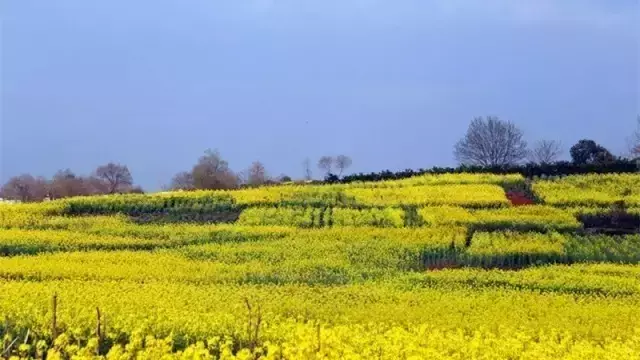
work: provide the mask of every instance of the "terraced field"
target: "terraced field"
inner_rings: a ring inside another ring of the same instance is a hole
[[[514,207],[505,194],[505,189],[527,185],[521,176],[444,174],[381,182],[328,185],[286,185],[229,191],[202,191],[78,198],[35,204],[0,205],[0,330],[3,337],[2,356],[19,358],[76,359],[589,359],[640,359],[640,234],[598,235],[585,230],[580,216],[604,214],[616,202],[625,201],[629,214],[640,214],[640,175],[588,175],[536,181],[530,187],[538,204]]]

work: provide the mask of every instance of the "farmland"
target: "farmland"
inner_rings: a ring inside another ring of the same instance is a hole
[[[610,234],[587,231],[585,219],[605,217],[611,206],[624,202],[628,218],[640,217],[640,175],[576,175],[553,180],[527,181],[519,175],[445,174],[420,176],[399,180],[320,185],[284,185],[224,191],[202,191],[79,197],[34,204],[0,204],[0,333],[3,337],[2,353],[22,358],[75,359],[464,359],[640,359],[640,233]],[[527,187],[536,204],[515,207],[505,194],[509,189]]]

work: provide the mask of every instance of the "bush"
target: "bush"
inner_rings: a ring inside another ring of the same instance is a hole
[[[328,177],[326,182],[337,182],[348,183],[358,181],[380,181],[407,178],[420,175],[433,174],[456,173],[482,173],[505,174],[520,174],[527,178],[547,176],[560,176],[595,173],[599,174],[618,173],[631,173],[638,172],[638,166],[634,160],[620,159],[615,161],[599,164],[586,164],[578,165],[567,161],[563,161],[547,164],[531,164],[508,166],[460,166],[455,168],[447,167],[434,167],[430,169],[420,169],[416,170],[408,169],[402,171],[394,172],[387,170],[375,173],[374,172],[367,174],[361,173],[344,176],[340,181],[334,176]]]

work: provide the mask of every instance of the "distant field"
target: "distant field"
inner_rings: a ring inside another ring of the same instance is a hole
[[[3,357],[60,359],[612,359],[640,359],[640,234],[610,235],[589,233],[583,224],[584,216],[605,217],[612,205],[623,200],[631,217],[640,215],[640,174],[572,176],[529,183],[519,175],[448,174],[420,176],[403,180],[332,185],[285,185],[228,191],[203,191],[71,198],[38,204],[0,204],[0,313]],[[513,188],[526,188],[536,205],[514,206],[505,193]]]

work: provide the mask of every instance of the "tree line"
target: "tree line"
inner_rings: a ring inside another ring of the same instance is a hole
[[[202,189],[206,190],[221,189],[231,189],[242,187],[258,186],[289,182],[293,181],[292,177],[283,174],[277,177],[271,176],[260,161],[253,162],[249,168],[241,172],[237,173],[230,169],[228,162],[223,159],[219,151],[208,149],[205,153],[190,170],[178,173],[173,177],[167,190],[193,190]],[[317,167],[326,178],[335,171],[340,175],[353,164],[351,158],[345,155],[323,156],[317,161]],[[308,157],[303,163],[303,180],[308,181],[314,180],[311,161]]]
[[[10,178],[0,189],[0,199],[13,200],[24,202],[31,202],[80,196],[132,193],[144,193],[143,188],[135,185],[131,173],[126,165],[115,163],[110,163],[98,167],[91,175],[81,176],[68,169],[58,171],[51,179],[25,174]],[[294,181],[290,177],[284,174],[274,178],[268,173],[265,166],[259,161],[253,162],[249,168],[240,172],[234,172],[229,166],[228,162],[223,159],[219,151],[208,149],[189,170],[177,173],[171,180],[165,190],[199,190],[232,189],[243,187],[260,186]],[[317,161],[317,167],[325,177],[331,175],[334,170],[341,174],[352,164],[352,159],[345,155],[323,156]],[[310,159],[306,159],[303,163],[304,171],[304,181],[310,181],[314,178]]]
[[[626,172],[635,171],[637,162],[640,158],[640,115],[637,119],[637,129],[627,136],[628,154],[624,156],[616,156],[607,149],[593,140],[581,139],[569,149],[571,161],[558,161],[563,153],[563,145],[557,140],[539,140],[529,146],[522,131],[515,123],[492,116],[473,118],[464,136],[454,145],[453,154],[460,165],[456,168],[411,169],[395,172],[387,170],[376,173],[343,175],[352,164],[352,160],[348,155],[321,156],[315,164],[325,182],[373,181],[402,178],[429,173],[483,172],[502,173],[521,173],[526,176],[573,174],[599,172]],[[29,202],[78,196],[123,193],[143,193],[142,187],[134,185],[133,178],[127,166],[116,163],[109,163],[98,167],[90,176],[78,176],[69,169],[60,170],[50,179],[25,174],[13,177],[0,188],[0,198]],[[272,177],[260,161],[253,162],[249,168],[235,173],[217,150],[206,150],[192,167],[173,176],[165,190],[230,189],[251,186],[260,186],[293,181],[291,177],[284,175]],[[301,182],[314,180],[312,161],[308,158],[302,162],[303,172]]]
[[[525,139],[524,132],[512,121],[505,121],[493,116],[473,118],[466,133],[454,146],[454,156],[460,165],[456,168],[446,167],[434,167],[430,169],[406,170],[394,172],[387,170],[379,172],[354,174],[343,177],[329,176],[324,180],[331,182],[378,181],[405,178],[425,174],[460,173],[519,173],[526,177],[549,175],[564,175],[594,173],[626,173],[638,171],[640,166],[640,116],[637,117],[637,128],[627,137],[628,153],[622,156],[616,156],[603,146],[590,139],[581,139],[568,150],[572,161],[559,161],[564,151],[561,142],[554,140],[541,140],[534,142],[531,148]]]
[[[501,166],[511,166],[524,163],[547,164],[557,161],[563,152],[562,144],[558,141],[552,140],[542,140],[535,142],[530,149],[523,133],[513,122],[501,120],[497,117],[489,116],[475,118],[471,123],[464,137],[454,145],[454,156],[461,165],[494,167]],[[631,159],[640,157],[640,115],[637,119],[637,130],[628,136],[629,152],[623,156],[615,156],[609,150],[592,140],[586,139],[580,140],[569,149],[572,163],[576,165],[595,164],[604,164],[623,159]]]
[[[6,182],[0,189],[0,198],[28,202],[41,201],[47,199],[64,198],[68,197],[122,193],[143,193],[142,187],[134,186],[132,176],[127,166],[115,163],[109,163],[98,167],[90,176],[79,176],[69,169],[59,170],[51,179],[25,174],[13,177]]]

